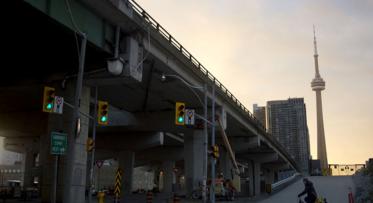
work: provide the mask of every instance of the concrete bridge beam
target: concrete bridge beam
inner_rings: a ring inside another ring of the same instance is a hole
[[[159,132],[142,133],[138,132],[132,133],[128,133],[122,132],[124,133],[115,133],[105,134],[101,133],[97,136],[96,141],[96,148],[98,149],[114,151],[122,151],[126,150],[135,151],[142,150],[163,145],[164,141],[164,134]]]
[[[274,153],[252,153],[241,155],[242,157],[246,159],[251,160],[257,163],[264,163],[273,162],[278,160],[279,156],[278,154],[273,152]]]
[[[260,138],[257,136],[253,137],[231,137],[230,139],[230,143],[233,149],[236,153],[243,153],[248,151],[248,149],[252,148],[256,148],[260,147]]]

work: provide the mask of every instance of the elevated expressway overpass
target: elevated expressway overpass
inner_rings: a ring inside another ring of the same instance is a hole
[[[75,156],[66,155],[60,158],[60,169],[65,172],[60,174],[57,190],[58,199],[68,202],[84,202],[86,186],[87,156],[85,145],[87,138],[92,136],[92,121],[81,115],[81,132],[79,136],[75,136],[74,122],[71,118],[72,110],[65,106],[63,115],[51,114],[41,112],[43,86],[51,86],[56,88],[56,95],[64,97],[65,101],[73,103],[77,76],[82,38],[79,32],[84,32],[88,40],[85,57],[84,78],[79,110],[88,115],[93,113],[96,88],[98,99],[109,102],[109,126],[98,126],[96,140],[96,159],[104,159],[115,158],[124,172],[122,195],[126,195],[132,191],[133,169],[138,166],[156,166],[165,172],[164,193],[170,193],[172,189],[172,174],[175,167],[180,169],[180,176],[185,177],[185,186],[187,195],[198,187],[203,178],[204,134],[202,129],[174,125],[175,101],[182,101],[186,103],[187,108],[195,109],[198,114],[203,115],[203,104],[204,92],[197,90],[193,91],[177,78],[171,76],[165,81],[161,80],[161,74],[176,75],[194,86],[207,86],[208,106],[209,116],[211,112],[211,90],[214,85],[217,113],[223,121],[225,130],[235,159],[239,164],[241,180],[245,178],[247,182],[242,182],[242,195],[253,196],[260,193],[260,182],[274,183],[276,171],[289,168],[299,171],[298,166],[284,148],[269,134],[244,105],[168,32],[134,1],[114,0],[37,0],[27,0],[4,3],[13,12],[9,17],[6,36],[10,43],[3,48],[6,52],[2,57],[11,63],[0,76],[0,136],[5,137],[5,149],[25,153],[25,165],[24,186],[31,185],[34,176],[39,176],[43,202],[48,202],[50,198],[53,164],[54,159],[50,154],[50,131],[59,131],[67,133]],[[124,58],[135,55],[134,50],[128,49],[131,43],[144,51],[135,66],[129,69],[127,65],[123,74],[115,76],[107,71],[107,61],[114,59],[116,47],[120,57]],[[217,127],[216,140],[221,149],[217,172],[222,172],[226,178],[233,177],[234,166],[221,136],[222,132]],[[39,155],[39,167],[34,165],[36,155]],[[73,172],[68,176],[63,174]]]

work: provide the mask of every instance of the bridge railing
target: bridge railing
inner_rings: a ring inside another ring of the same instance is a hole
[[[185,57],[189,59],[196,69],[200,70],[207,78],[217,86],[219,87],[222,92],[223,92],[234,102],[246,113],[247,113],[250,118],[258,125],[265,130],[264,127],[253,115],[227,88],[208,71],[196,58],[177,41],[169,32],[165,29],[153,18],[139,5],[133,0],[129,0],[130,4],[135,11],[148,23],[156,30],[157,30],[159,34],[169,41],[169,43],[182,53]]]
[[[280,145],[277,140],[276,140],[268,133],[263,125],[230,91],[218,80],[186,49],[164,28],[153,18],[138,4],[133,0],[128,0],[129,4],[138,15],[142,17],[142,19],[152,27],[162,36],[175,48],[190,61],[194,68],[198,70],[208,79],[215,85],[220,88],[220,89],[232,102],[236,104],[249,119],[258,129],[271,143],[277,147],[281,146]],[[291,157],[287,152],[280,147],[280,151],[288,157]],[[294,166],[295,162],[291,162]]]
[[[299,173],[295,173],[295,174],[287,178],[272,184],[271,185],[271,191],[274,192],[279,190],[287,186],[292,183],[300,177],[301,177],[301,174]]]

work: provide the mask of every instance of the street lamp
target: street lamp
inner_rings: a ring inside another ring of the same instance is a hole
[[[208,154],[207,147],[208,143],[208,139],[207,124],[210,123],[207,118],[207,86],[205,83],[204,86],[195,86],[191,84],[186,81],[181,77],[177,75],[165,74],[163,73],[161,76],[161,81],[163,82],[168,78],[166,77],[171,77],[179,79],[182,82],[193,92],[203,106],[204,113],[203,117],[196,115],[204,121],[204,150],[203,171],[204,175],[203,173],[202,192],[202,196],[203,202],[207,202],[207,196],[206,194],[207,188],[206,184],[207,180],[207,170]],[[203,103],[201,99],[194,89],[198,89],[203,90],[204,94],[204,101]]]

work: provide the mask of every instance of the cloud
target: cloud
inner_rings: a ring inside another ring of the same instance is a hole
[[[373,123],[373,66],[372,62],[373,50],[373,1],[368,0],[352,1],[345,0],[285,1],[253,0],[205,0],[201,1],[193,0],[188,1],[180,0],[139,0],[138,2],[178,40],[242,102],[250,110],[252,103],[264,104],[269,100],[286,99],[290,97],[304,97],[307,106],[308,124],[310,131],[313,158],[316,157],[316,129],[315,96],[310,87],[310,83],[314,75],[313,52],[313,40],[312,25],[316,24],[321,74],[326,81],[326,89],[323,93],[323,100],[325,127],[329,158],[331,162],[361,163],[373,154],[373,149],[366,145],[359,146],[361,139],[373,144],[373,138],[369,123]],[[342,147],[346,144],[350,144],[348,148]],[[347,153],[352,155],[348,157],[343,155]],[[349,139],[353,135],[355,139]]]

